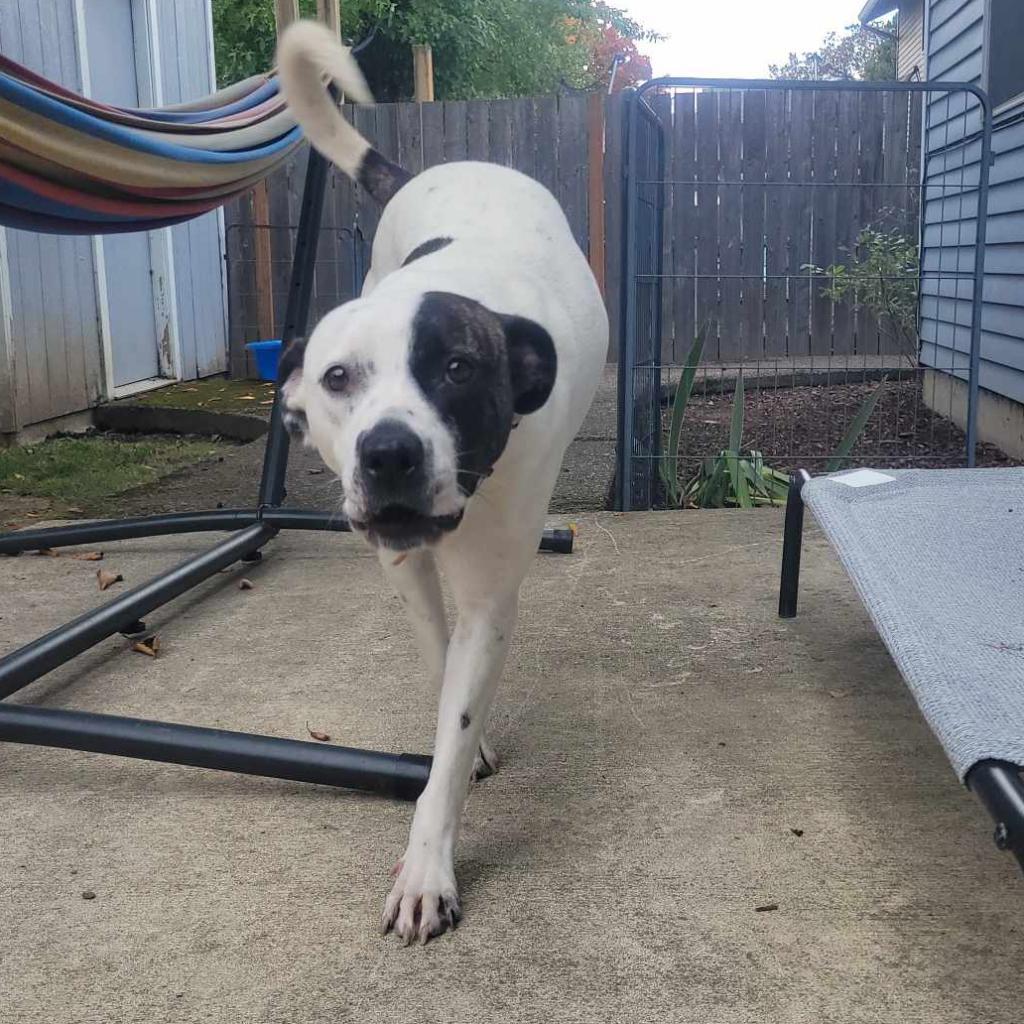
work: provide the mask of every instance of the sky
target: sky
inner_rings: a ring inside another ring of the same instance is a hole
[[[642,43],[639,48],[651,57],[654,75],[716,77],[767,77],[769,65],[783,63],[791,50],[800,53],[815,49],[827,33],[855,23],[865,0],[610,0],[611,4],[624,10],[646,26],[670,37],[662,43]]]

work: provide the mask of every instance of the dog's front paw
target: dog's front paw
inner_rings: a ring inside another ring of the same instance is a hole
[[[462,917],[453,868],[439,856],[425,853],[412,854],[408,853],[394,868],[392,874],[397,878],[386,901],[381,923],[383,933],[393,930],[406,946],[416,939],[422,944],[449,929],[454,929]]]

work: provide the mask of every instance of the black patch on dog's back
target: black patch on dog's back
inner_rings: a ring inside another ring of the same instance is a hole
[[[424,394],[453,433],[458,459],[458,484],[470,495],[488,474],[507,444],[514,416],[536,411],[545,403],[555,382],[556,360],[552,338],[542,326],[526,318],[501,316],[475,301],[452,293],[427,292],[414,319],[409,369]],[[454,381],[449,372],[453,359],[472,366],[472,375],[463,382]]]
[[[403,261],[401,265],[405,266],[422,257],[429,255],[446,247],[452,243],[453,239],[450,237],[436,237],[428,240],[415,247]]]
[[[401,188],[411,180],[412,176],[409,172],[386,158],[375,149],[369,148],[364,156],[357,174],[357,181],[383,208]]]

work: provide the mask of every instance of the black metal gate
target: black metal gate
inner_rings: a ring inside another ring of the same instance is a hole
[[[962,450],[965,465],[975,465],[982,297],[992,124],[988,96],[971,83],[819,82],[669,78],[651,81],[629,95],[625,104],[623,291],[620,327],[616,506],[623,511],[660,506],[665,459],[662,415],[702,310],[714,303],[714,358],[705,357],[698,391],[714,418],[721,410],[711,407],[743,378],[757,390],[755,417],[774,440],[773,458],[824,459],[820,451],[801,450],[780,397],[783,388],[823,388],[842,381],[851,395],[881,380],[891,394],[872,416],[872,444],[858,449],[861,460],[884,462],[909,429],[931,434],[903,442],[896,465],[927,464],[927,454],[941,444]],[[912,358],[878,342],[870,353],[850,342],[870,319],[857,292],[845,308],[822,293],[836,282],[838,255],[879,210],[891,208],[917,245],[917,216],[937,240],[914,270],[914,311],[938,309],[934,337],[925,338],[915,324]],[[926,374],[937,369],[967,384],[965,436],[953,427],[953,389],[949,389],[949,416],[919,416]],[[899,180],[871,152],[915,142],[925,137],[918,164],[908,157]],[[809,111],[827,128],[827,140],[796,138]],[[764,342],[780,307],[786,341],[780,348]],[[714,104],[718,134],[712,136],[694,122]],[[709,222],[715,227],[718,251],[705,255],[701,236]],[[799,233],[778,217],[779,210],[802,206],[795,214]],[[853,124],[849,111],[870,112],[870,125]],[[837,398],[816,393],[803,398],[833,407]],[[683,242],[679,256],[681,223],[697,238]],[[851,412],[836,406],[837,431]],[[674,264],[666,269],[665,252],[673,252]],[[897,118],[879,118],[883,105]],[[900,121],[899,103],[911,113]]]

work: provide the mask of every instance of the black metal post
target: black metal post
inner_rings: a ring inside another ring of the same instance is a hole
[[[310,147],[284,323],[281,338],[283,350],[293,340],[305,334],[308,323],[324,197],[329,171],[328,160]],[[259,506],[279,506],[285,497],[285,485],[290,439],[284,426],[279,390],[274,399],[258,497]]]
[[[0,740],[100,753],[368,791],[407,800],[415,799],[426,785],[431,761],[430,757],[407,754],[399,755],[246,733],[69,710],[0,704]]]
[[[802,493],[803,486],[811,478],[806,471],[800,470],[791,477],[785,514],[783,551],[778,613],[781,618],[794,618],[797,613],[798,593],[803,530],[804,508]]]
[[[128,630],[146,614],[187,591],[199,583],[259,548],[277,533],[275,528],[262,524],[257,524],[234,533],[210,549],[182,563],[168,572],[126,592],[107,604],[84,614],[0,659],[0,699],[7,697],[31,682],[115,633]]]
[[[966,777],[966,784],[980,799],[995,820],[994,840],[998,849],[1011,851],[1024,871],[1024,783],[1021,778],[1021,768],[1013,763],[987,759],[975,765]]]
[[[0,554],[15,555],[23,552],[83,544],[91,545],[110,541],[140,537],[172,535],[208,531],[234,530],[257,523],[260,517],[257,509],[224,509],[80,523],[65,526],[13,532],[0,535]]]

